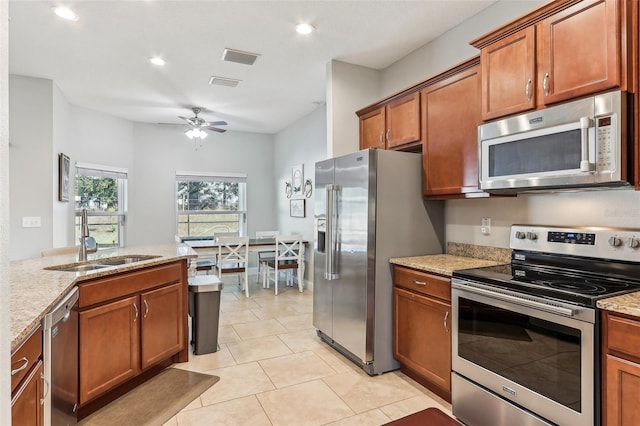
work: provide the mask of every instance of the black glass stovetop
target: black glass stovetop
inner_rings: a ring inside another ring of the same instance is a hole
[[[542,255],[527,256],[527,261],[514,261],[510,264],[454,271],[453,276],[500,288],[591,307],[595,307],[597,300],[640,290],[640,265],[634,263],[614,262],[597,259],[576,258],[557,256],[546,258]]]

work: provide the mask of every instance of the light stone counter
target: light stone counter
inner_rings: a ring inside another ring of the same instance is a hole
[[[619,313],[640,317],[640,291],[613,297],[597,301],[597,308],[603,309]]]
[[[498,265],[504,263],[499,261],[474,258],[445,254],[439,254],[435,255],[430,255],[411,257],[397,258],[389,259],[392,264],[403,266],[427,272],[440,274],[451,277],[454,270],[466,269],[473,268]]]
[[[143,255],[153,255],[159,257],[143,261],[84,272],[55,271],[42,269],[46,267],[75,263],[76,254],[71,254],[43,257],[10,262],[10,330],[12,338],[11,351],[24,339],[29,331],[39,324],[44,316],[73,286],[82,281],[86,280],[150,266],[163,264],[182,259],[197,257],[197,253],[186,244],[173,244],[137,246],[104,250],[88,256],[90,262],[99,259],[111,257]]]

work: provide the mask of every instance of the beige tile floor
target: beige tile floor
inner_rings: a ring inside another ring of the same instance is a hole
[[[255,283],[255,277],[250,277],[250,298],[246,298],[234,280],[227,282],[221,296],[219,339],[220,350],[213,354],[191,355],[189,362],[175,365],[180,368],[217,375],[221,380],[165,424],[170,426],[213,425],[380,425],[429,407],[436,407],[451,415],[451,405],[398,371],[371,377],[318,338],[312,324],[312,293],[306,289],[302,294],[295,288],[280,286],[280,294],[276,297],[272,289],[263,289]]]

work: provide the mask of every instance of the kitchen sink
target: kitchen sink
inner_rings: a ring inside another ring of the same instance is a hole
[[[102,259],[95,261],[102,265],[106,265],[113,266],[134,263],[142,261],[149,260],[160,256],[142,255],[137,255],[135,256],[128,256],[122,257]]]
[[[47,270],[61,271],[78,272],[84,272],[128,264],[139,262],[156,258],[161,256],[149,255],[129,255],[127,256],[123,256],[101,259],[97,259],[87,263],[88,262],[52,266],[43,268]]]
[[[84,272],[99,269],[106,268],[111,265],[107,265],[90,263],[91,264],[67,265],[55,266],[43,268],[49,270],[66,271],[73,272]]]

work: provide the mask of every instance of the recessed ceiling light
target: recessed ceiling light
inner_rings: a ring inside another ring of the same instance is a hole
[[[312,33],[315,29],[311,24],[305,23],[301,23],[296,26],[296,29],[297,33],[305,35]]]
[[[53,7],[54,13],[58,16],[64,19],[72,21],[77,21],[79,20],[79,16],[74,12],[70,9],[66,7]]]
[[[149,60],[151,63],[157,66],[164,66],[166,63],[166,61],[160,57],[156,57],[151,57]]]

